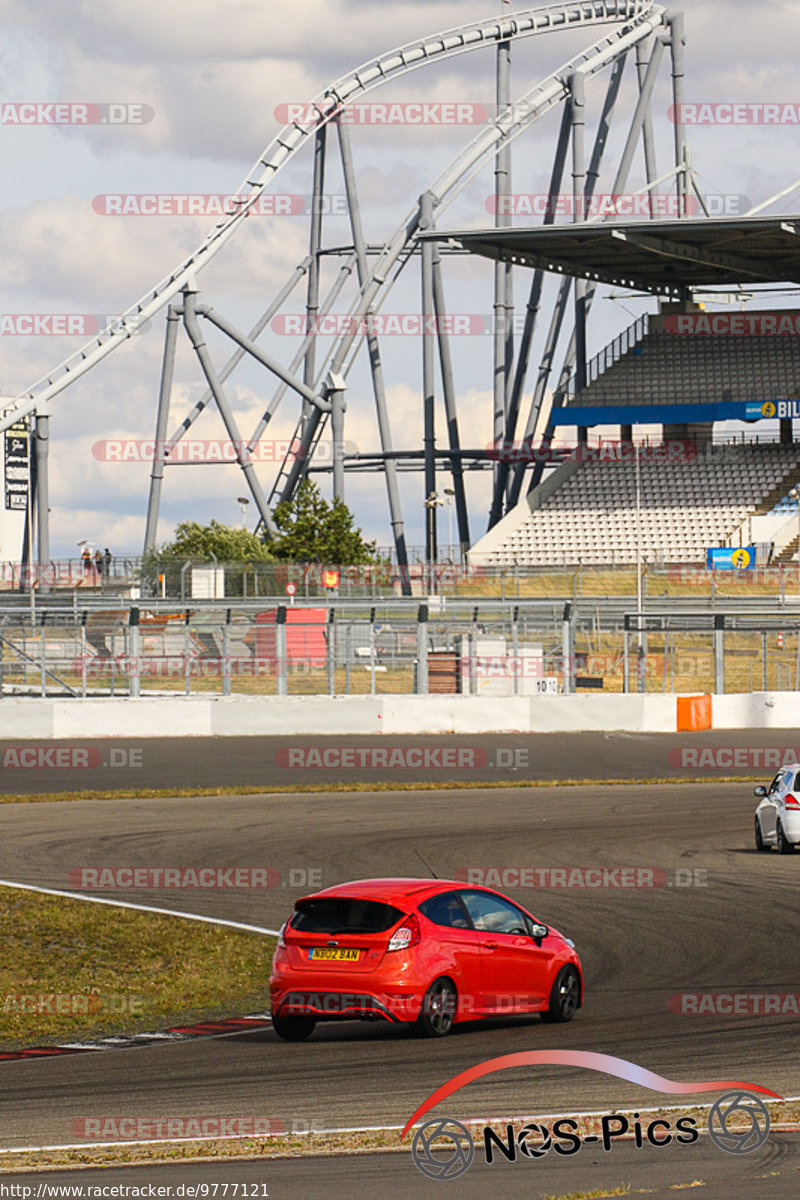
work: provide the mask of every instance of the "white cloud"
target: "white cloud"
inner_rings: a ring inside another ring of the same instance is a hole
[[[232,0],[222,8],[209,0],[79,2],[0,0],[4,38],[0,74],[4,98],[142,102],[156,110],[149,125],[78,129],[0,128],[7,180],[0,209],[0,248],[4,265],[0,312],[112,314],[126,307],[189,254],[214,222],[205,218],[100,217],[90,205],[100,193],[217,193],[233,189],[277,130],[276,105],[306,99],[360,62],[426,32],[491,15],[483,0],[425,2],[310,0],[299,6]],[[144,335],[131,341],[55,401],[53,423],[54,542],[63,546],[106,527],[115,548],[139,548],[142,532],[148,468],[118,468],[93,460],[90,447],[99,436],[150,437],[154,423],[163,334],[163,317]],[[687,11],[687,99],[792,99],[800,13],[795,4],[708,1]],[[368,240],[381,242],[474,129],[366,128],[351,131]],[[308,248],[306,219],[253,219],[199,278],[207,299],[243,329],[266,305]],[[755,202],[800,176],[795,131],[747,127],[689,131],[696,170],[704,187],[749,195]],[[492,98],[492,53],[463,56],[391,83],[380,96],[402,99]],[[491,438],[491,338],[453,344],[463,445],[484,446]],[[236,471],[174,469],[165,488],[163,531],[191,511],[235,520]],[[383,348],[395,443],[407,449],[421,447],[420,345],[396,342]],[[79,339],[2,337],[0,341],[0,386],[6,394],[21,389],[81,344]],[[530,40],[514,49],[513,79],[521,91],[606,32],[597,29]],[[491,264],[453,259],[444,264],[450,312],[491,312]],[[515,143],[514,188],[523,191],[545,190],[558,113]],[[367,449],[378,445],[369,374],[361,363],[352,374],[345,436]],[[347,489],[367,534],[388,542],[384,479],[348,474]],[[487,225],[491,162],[440,220],[442,226]],[[262,372],[248,369],[231,392],[247,432],[276,384]],[[197,364],[182,343],[176,374],[175,420],[204,390]],[[422,541],[421,477],[403,473],[401,486],[411,541]],[[669,90],[667,62],[655,109],[660,171],[667,169],[673,131],[665,119]],[[386,311],[414,311],[420,300],[415,263],[386,304]],[[308,192],[309,149],[276,182],[275,191]],[[633,100],[629,65],[608,154],[618,153]],[[629,315],[609,304],[597,306],[592,338],[614,334]],[[491,475],[473,473],[468,480],[477,531]],[[271,429],[271,437],[290,435],[298,405],[287,401]],[[267,334],[264,345],[288,363],[296,345]],[[332,219],[325,225],[327,243],[348,240],[346,222]],[[341,193],[341,175],[331,156],[327,191]],[[220,363],[231,351],[209,332],[213,357]],[[641,155],[637,155],[630,187],[641,183]],[[520,272],[517,303],[523,304],[528,278]],[[326,259],[323,292],[338,265]],[[605,79],[591,83],[591,97],[602,95]],[[439,403],[439,446],[447,445]]]

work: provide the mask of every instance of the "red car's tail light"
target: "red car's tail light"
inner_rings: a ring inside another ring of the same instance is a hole
[[[795,796],[791,794],[787,794],[785,798],[785,807],[792,809],[800,809],[800,801]]]
[[[395,931],[390,940],[387,948],[387,952],[407,949],[417,944],[420,940],[420,929],[417,917],[412,913],[404,922],[402,926]]]

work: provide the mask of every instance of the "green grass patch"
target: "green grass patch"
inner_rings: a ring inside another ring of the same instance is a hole
[[[78,1170],[87,1168],[206,1161],[210,1162],[247,1161],[276,1158],[364,1154],[378,1152],[403,1153],[410,1159],[411,1134],[401,1141],[399,1127],[373,1128],[361,1130],[298,1133],[288,1132],[260,1138],[242,1137],[184,1142],[154,1141],[150,1144],[80,1146],[44,1151],[4,1151],[0,1156],[0,1177],[11,1172],[52,1170],[56,1168]],[[776,1101],[764,1098],[770,1111],[773,1132],[797,1132],[800,1120],[800,1105],[796,1102]],[[648,1119],[662,1117],[674,1123],[678,1116],[694,1116],[701,1137],[706,1137],[709,1104],[701,1106],[683,1105],[648,1111]],[[543,1200],[597,1200],[601,1197],[647,1194],[647,1188],[634,1189],[625,1183],[614,1186],[547,1197]],[[600,1112],[576,1118],[579,1133],[595,1132],[601,1116]],[[699,1181],[671,1184],[674,1191],[701,1186]],[[607,1110],[631,1116],[633,1110],[626,1107]],[[472,1121],[473,1132],[483,1126],[484,1121]]]
[[[294,796],[310,794],[359,794],[380,792],[486,790],[506,788],[587,787],[651,786],[669,784],[682,785],[720,783],[752,783],[759,778],[758,773],[747,775],[720,775],[709,773],[703,776],[665,776],[618,778],[491,779],[477,780],[360,781],[268,787],[231,785],[227,787],[162,789],[137,788],[107,791],[84,790],[71,792],[0,794],[0,804],[137,799],[175,799],[200,797],[277,796]]]
[[[197,1020],[240,1015],[269,1009],[268,972],[276,939],[192,921],[4,888],[0,892],[0,1051],[57,1042],[160,1029]]]

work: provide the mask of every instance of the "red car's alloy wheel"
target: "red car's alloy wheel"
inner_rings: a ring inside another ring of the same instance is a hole
[[[444,1037],[450,1032],[456,1015],[458,999],[455,987],[449,979],[441,978],[434,982],[425,994],[422,1009],[417,1023],[421,1033],[429,1037]]]

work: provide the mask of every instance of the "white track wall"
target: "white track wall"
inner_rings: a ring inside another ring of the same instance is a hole
[[[163,698],[75,700],[43,700],[6,697],[0,700],[0,729],[3,739],[72,739],[216,736],[263,736],[378,735],[515,732],[530,733],[594,731],[676,732],[677,705],[675,695],[548,696],[497,698],[398,696],[374,697],[216,698]],[[786,728],[800,725],[800,693],[767,692],[712,697],[713,729]]]

